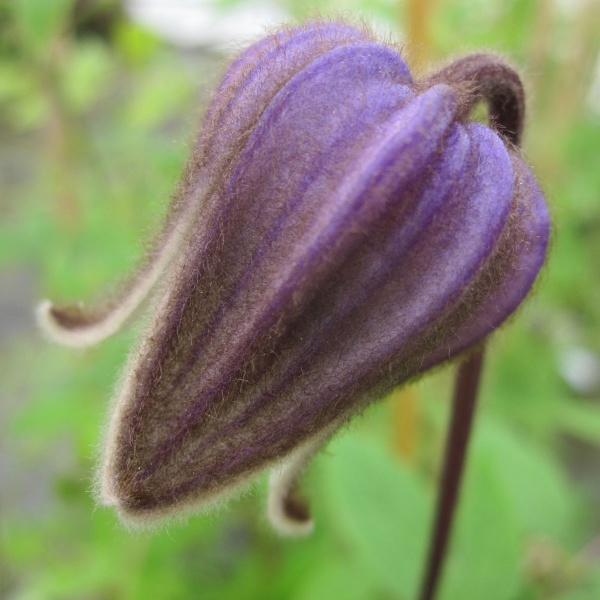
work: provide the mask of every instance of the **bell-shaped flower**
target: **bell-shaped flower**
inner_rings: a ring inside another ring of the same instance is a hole
[[[476,346],[513,313],[529,291],[543,263],[549,235],[549,219],[544,199],[517,146],[524,117],[522,87],[514,71],[495,56],[477,55],[460,60],[428,78],[415,81],[399,52],[362,30],[345,24],[320,22],[282,30],[252,45],[233,61],[214,96],[164,226],[137,272],[111,301],[88,310],[42,303],[37,314],[50,337],[74,347],[92,344],[115,332],[153,288],[154,292],[145,330],[124,371],[110,421],[99,481],[101,501],[115,506],[125,521],[143,523],[205,506],[231,494],[267,468],[272,468],[269,508],[270,519],[284,532],[310,531],[310,515],[295,493],[298,475],[311,457],[346,421],[395,387]],[[489,104],[491,127],[468,121],[470,111],[481,99]]]

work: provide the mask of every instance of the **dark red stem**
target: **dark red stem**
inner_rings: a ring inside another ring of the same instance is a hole
[[[472,425],[483,361],[483,349],[479,349],[468,357],[459,367],[455,383],[451,422],[446,442],[445,459],[442,473],[434,528],[432,534],[428,559],[419,600],[433,600],[441,577],[443,565],[451,533],[454,515],[459,494],[461,480],[464,469],[466,453]]]

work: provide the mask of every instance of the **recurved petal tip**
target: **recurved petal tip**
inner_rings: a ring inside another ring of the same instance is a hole
[[[307,501],[298,495],[299,479],[307,464],[312,458],[327,442],[339,426],[339,422],[334,422],[306,442],[284,460],[271,470],[267,509],[268,517],[273,527],[281,534],[292,536],[308,535],[313,531],[314,526]]]
[[[37,323],[48,339],[59,344],[70,347],[81,348],[92,346],[109,336],[116,331],[114,324],[104,321],[98,321],[86,316],[80,306],[57,307],[50,301],[45,299],[36,307],[35,312]]]
[[[430,85],[442,83],[465,86],[468,93],[462,108],[466,116],[481,99],[488,104],[491,126],[512,144],[519,145],[522,137],[525,114],[525,95],[523,85],[517,72],[501,57],[487,53],[475,53],[454,61],[431,76],[428,80]]]
[[[93,308],[85,308],[82,303],[57,306],[49,300],[43,300],[37,307],[35,311],[37,322],[41,329],[50,340],[68,347],[83,348],[92,346],[117,333],[139,307],[155,284],[174,252],[173,247],[165,247],[161,252],[157,252],[155,257],[143,264],[141,269],[132,276],[119,295]],[[171,244],[175,249],[179,240]]]
[[[268,511],[268,517],[271,524],[280,534],[291,536],[309,535],[314,529],[314,524],[311,518],[308,503],[296,494],[296,481],[294,475],[290,475],[290,466],[287,464],[272,470],[269,482]]]

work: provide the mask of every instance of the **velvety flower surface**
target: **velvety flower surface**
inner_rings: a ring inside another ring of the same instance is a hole
[[[145,332],[125,371],[108,431],[100,484],[102,501],[116,505],[124,519],[143,522],[206,504],[231,492],[267,467],[273,467],[269,505],[271,520],[284,531],[308,531],[311,517],[293,493],[298,474],[311,456],[347,419],[397,385],[474,346],[500,325],[522,302],[544,261],[550,223],[543,196],[517,148],[523,114],[522,88],[516,74],[496,57],[481,54],[456,62],[427,79],[415,82],[399,52],[351,25],[324,22],[283,30],[256,43],[235,58],[214,96],[165,225],[140,269],[112,302],[91,311],[43,303],[38,313],[50,335],[70,345],[89,345],[116,331],[159,279]],[[481,98],[489,103],[493,128],[468,121],[468,113]],[[494,124],[498,104],[509,118]]]

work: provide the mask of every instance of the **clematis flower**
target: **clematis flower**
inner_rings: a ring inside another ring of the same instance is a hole
[[[89,309],[41,303],[38,319],[53,339],[75,347],[93,344],[118,330],[152,289],[145,330],[124,371],[109,424],[99,482],[101,501],[114,506],[125,521],[142,524],[208,505],[233,493],[270,467],[269,516],[282,532],[307,532],[313,526],[307,507],[296,495],[297,478],[309,460],[343,423],[395,387],[477,346],[515,311],[530,289],[545,259],[550,221],[543,196],[518,147],[524,112],[522,86],[514,71],[494,55],[476,55],[456,62],[427,78],[415,81],[400,53],[363,30],[343,23],[319,22],[282,30],[252,45],[233,60],[213,98],[163,228],[137,271],[112,300]],[[468,121],[471,110],[481,100],[488,104],[491,126]]]

